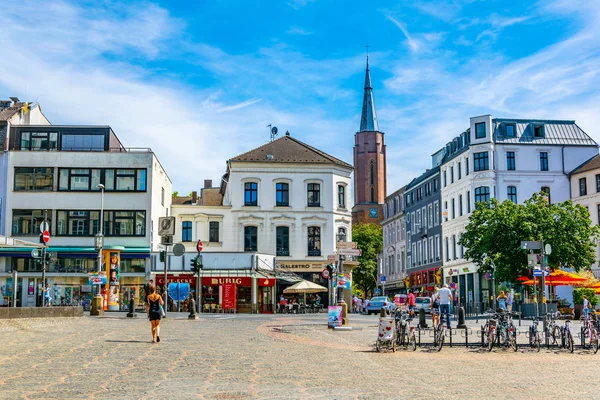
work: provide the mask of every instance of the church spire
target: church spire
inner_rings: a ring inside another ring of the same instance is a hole
[[[360,127],[360,132],[365,131],[379,131],[372,88],[369,67],[368,58],[367,54],[366,75],[365,77],[364,94]]]

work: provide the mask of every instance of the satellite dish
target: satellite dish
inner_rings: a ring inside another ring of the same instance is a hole
[[[273,128],[272,126],[271,132],[273,135],[277,135],[278,131],[278,128],[274,126]]]

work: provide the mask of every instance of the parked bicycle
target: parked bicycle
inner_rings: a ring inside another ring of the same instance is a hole
[[[505,347],[511,347],[515,351],[519,350],[516,338],[517,331],[512,320],[512,314],[503,310],[499,310],[496,312],[488,310],[490,316],[483,329],[483,347],[491,351],[496,342]]]
[[[565,320],[565,324],[563,328],[561,330],[561,337],[562,343],[567,350],[572,353],[574,352],[574,342],[572,334],[570,330],[570,320]]]
[[[561,347],[561,339],[562,335],[561,328],[556,322],[557,318],[560,313],[550,313],[546,315],[546,330],[545,334],[548,339],[549,346],[554,346]]]
[[[529,343],[530,347],[534,349],[538,352],[540,351],[541,347],[541,338],[539,333],[538,326],[539,322],[537,318],[534,318],[532,326],[530,328]]]
[[[595,355],[598,351],[598,345],[599,347],[598,338],[598,332],[595,326],[594,320],[589,314],[585,319],[582,331],[582,344],[584,348],[588,348],[592,350]]]
[[[442,349],[448,329],[452,329],[446,326],[446,322],[448,317],[448,312],[441,312],[440,315],[437,327],[434,327],[434,345],[437,349],[438,353]]]
[[[410,326],[412,319],[407,311],[396,310],[395,316],[396,332],[396,339],[397,345],[412,349],[414,352],[416,349],[416,336],[414,331],[414,327]]]

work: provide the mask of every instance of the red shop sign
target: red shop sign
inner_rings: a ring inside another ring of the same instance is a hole
[[[236,308],[236,284],[232,283],[223,284],[223,300],[222,304],[224,309],[232,309]]]
[[[252,277],[202,277],[202,282],[201,280],[203,286],[218,286],[228,284],[234,284],[238,286],[251,286],[252,282]],[[275,278],[258,278],[258,286],[275,286]]]
[[[189,283],[191,288],[194,289],[196,288],[196,276],[190,274],[184,275],[174,275],[168,274],[167,279],[169,283],[175,282],[184,283]],[[156,276],[156,283],[159,287],[164,285],[164,274]]]

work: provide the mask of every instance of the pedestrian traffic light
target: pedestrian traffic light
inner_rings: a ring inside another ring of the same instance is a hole
[[[160,250],[159,255],[160,262],[165,262],[166,258],[166,251],[161,251]]]
[[[198,257],[194,257],[196,258],[192,258],[190,262],[191,269],[194,274],[199,274],[199,273],[202,268],[202,264],[200,262],[200,258]]]

